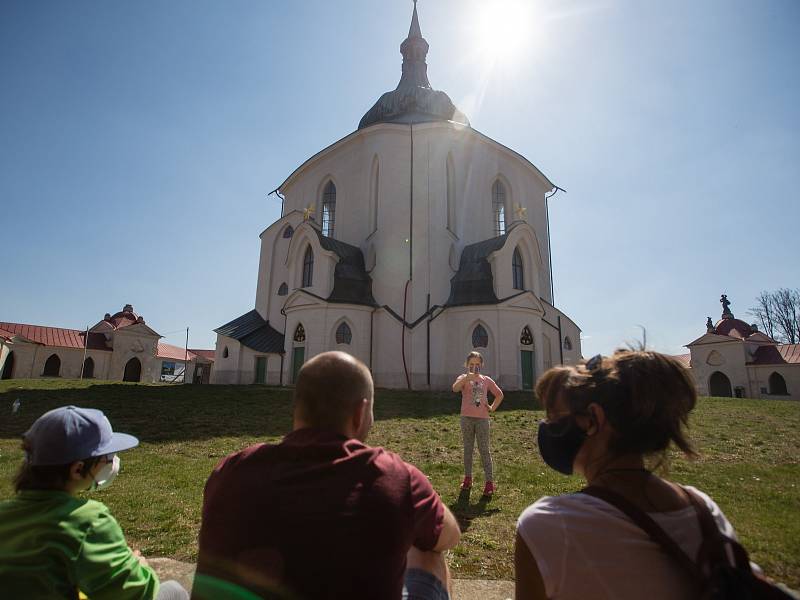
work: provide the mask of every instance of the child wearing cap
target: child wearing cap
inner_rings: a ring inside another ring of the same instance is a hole
[[[78,496],[80,492],[108,487],[119,472],[120,461],[116,453],[136,447],[139,441],[133,436],[114,432],[104,414],[98,410],[67,406],[52,410],[41,416],[23,436],[24,462],[14,480],[16,496],[0,503],[0,588],[4,597],[35,599],[148,600],[188,600],[188,593],[174,580],[161,585],[152,569],[129,548],[118,524],[105,504]]]

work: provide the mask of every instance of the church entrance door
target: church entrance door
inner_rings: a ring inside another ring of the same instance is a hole
[[[14,363],[14,353],[12,350],[7,356],[0,379],[6,380],[12,378],[13,369]]]
[[[260,357],[256,357],[255,370],[255,383],[260,384],[266,384],[266,376],[267,358],[262,356]]]
[[[709,382],[709,395],[717,397],[733,397],[731,385],[729,378],[721,372],[717,371],[711,375]]]
[[[296,383],[298,373],[304,362],[305,351],[305,347],[296,347],[293,349],[292,366],[292,383]]]
[[[124,370],[123,381],[128,382],[139,382],[141,378],[141,363],[138,358],[134,357],[129,360],[126,365]]]
[[[533,389],[534,378],[533,355],[533,351],[527,350],[520,350],[522,378],[522,388],[525,390],[529,390]]]

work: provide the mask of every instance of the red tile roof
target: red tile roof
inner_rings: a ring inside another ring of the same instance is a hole
[[[15,335],[14,333],[1,328],[0,329],[0,338],[7,339],[9,339]]]
[[[690,368],[690,363],[691,353],[686,353],[688,354],[676,355],[671,356],[682,364],[686,368]]]
[[[760,346],[756,351],[752,361],[748,364],[759,365],[800,364],[800,344],[782,344],[774,346],[772,345],[764,346]]]
[[[185,348],[176,346],[158,341],[157,358],[172,359],[170,360],[184,361],[187,356]],[[192,351],[188,351],[188,360],[190,361],[196,358],[196,356]]]
[[[23,324],[0,322],[0,329],[43,345],[52,347],[83,348],[85,331],[70,329]],[[98,350],[112,350],[105,345],[105,337],[98,333],[89,333],[88,348]]]
[[[214,361],[215,357],[215,350],[211,349],[212,350],[206,349],[189,349],[189,351],[210,361]]]

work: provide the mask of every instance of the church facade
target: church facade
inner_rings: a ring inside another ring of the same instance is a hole
[[[415,6],[408,38],[401,43],[402,73],[397,89],[383,94],[361,120],[357,130],[314,155],[296,169],[276,190],[283,202],[281,217],[262,232],[257,291],[254,309],[218,328],[213,382],[292,384],[303,361],[321,352],[339,348],[367,363],[379,387],[445,390],[460,371],[468,351],[479,350],[485,358],[484,371],[506,389],[529,389],[544,370],[558,363],[576,363],[580,358],[580,328],[553,304],[547,198],[557,187],[525,157],[473,129],[444,92],[433,90],[427,78],[427,42],[422,36]]]

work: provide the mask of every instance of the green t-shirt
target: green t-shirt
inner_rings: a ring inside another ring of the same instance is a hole
[[[49,599],[77,599],[79,590],[91,600],[151,600],[156,596],[159,585],[157,577],[150,568],[142,566],[129,548],[119,525],[106,506],[99,502],[75,497],[65,492],[24,490],[8,501],[0,502],[0,587],[2,598]]]

